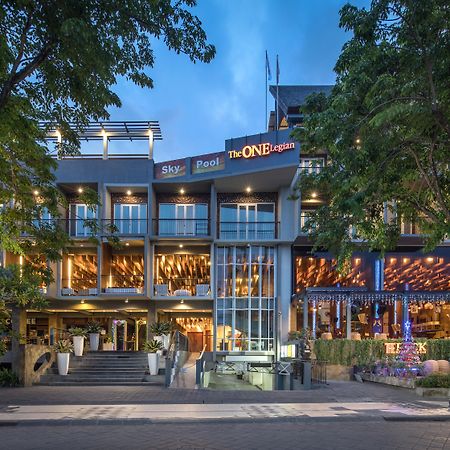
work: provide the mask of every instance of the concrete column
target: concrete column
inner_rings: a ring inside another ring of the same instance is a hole
[[[279,323],[281,341],[286,340],[288,335],[290,323],[292,288],[291,272],[292,258],[291,249],[289,245],[280,245],[276,251],[276,258],[278,283],[277,284],[278,287],[277,296],[279,304],[279,311],[281,315]]]
[[[12,370],[18,375],[19,379],[23,380],[24,374],[23,355],[20,349],[20,338],[14,337],[15,336],[26,336],[26,320],[27,316],[26,309],[24,308],[14,306],[12,307],[11,316],[13,337],[12,340]]]
[[[108,138],[106,132],[103,131],[102,133],[103,137],[103,159],[106,160],[108,159]]]
[[[351,339],[351,302],[350,298],[347,298],[346,305],[346,337],[347,339]]]
[[[153,159],[154,155],[154,135],[152,130],[150,128],[148,132],[149,138],[149,150],[148,157],[151,161]]]
[[[303,328],[305,331],[308,327],[309,326],[308,321],[308,317],[309,303],[307,298],[305,297],[303,301]]]
[[[156,305],[155,301],[150,301],[149,307],[147,313],[147,338],[149,341],[152,337],[150,331],[150,325],[155,322],[156,322],[157,319],[156,314]]]

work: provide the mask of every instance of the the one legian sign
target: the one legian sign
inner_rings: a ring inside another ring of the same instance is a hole
[[[220,153],[215,153],[197,156],[191,159],[191,174],[198,174],[215,171],[223,170],[225,167],[225,152],[218,152]]]
[[[154,174],[156,179],[163,179],[182,176],[186,175],[186,164],[185,159],[176,160],[165,162],[155,164]]]
[[[285,142],[278,144],[274,145],[270,143],[265,143],[249,145],[246,145],[239,150],[232,150],[228,151],[228,155],[230,159],[238,159],[240,158],[249,159],[257,157],[261,157],[268,156],[274,153],[281,153],[285,151],[295,149],[295,143],[291,142]]]
[[[385,342],[384,344],[385,354],[388,355],[396,355],[400,353],[400,350],[402,342]],[[427,352],[427,343],[425,342],[414,342],[418,354],[426,354]]]

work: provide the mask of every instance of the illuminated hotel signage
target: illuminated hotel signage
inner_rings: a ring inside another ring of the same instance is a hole
[[[385,354],[388,355],[398,355],[400,352],[402,342],[387,342],[385,343],[384,344]],[[425,342],[414,342],[418,354],[426,354],[427,352],[427,343]]]
[[[248,159],[258,157],[267,156],[273,153],[281,153],[287,150],[291,150],[295,148],[295,143],[291,142],[287,142],[274,145],[270,143],[265,143],[249,145],[245,145],[241,150],[232,150],[228,151],[228,155],[230,159],[237,159],[241,158]]]
[[[155,164],[155,179],[162,179],[182,176],[186,175],[186,166],[185,159],[176,160]]]
[[[203,155],[191,158],[191,174],[198,174],[215,171],[222,170],[225,168],[225,156],[224,152],[219,152],[221,153],[216,153]]]

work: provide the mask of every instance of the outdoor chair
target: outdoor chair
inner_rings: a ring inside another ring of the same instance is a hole
[[[168,285],[166,284],[155,284],[155,295],[159,297],[168,296]]]

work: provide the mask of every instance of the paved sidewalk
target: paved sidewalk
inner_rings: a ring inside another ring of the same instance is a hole
[[[29,422],[38,422],[42,423],[68,421],[101,423],[107,421],[123,422],[127,421],[164,422],[205,421],[230,420],[245,421],[280,419],[343,418],[359,419],[376,418],[382,418],[394,420],[409,419],[425,419],[430,418],[450,421],[450,413],[447,402],[434,403],[432,407],[417,407],[387,402],[353,402],[349,403],[300,403],[256,404],[199,404],[119,405],[80,405],[8,406],[0,411],[0,424],[10,422],[18,423]]]
[[[290,403],[367,402],[388,402],[421,404],[423,399],[410,390],[372,383],[342,382],[332,382],[328,385],[308,391],[225,391],[182,389],[170,389],[148,386],[38,386],[27,388],[0,388],[0,406],[15,405],[38,405],[61,404],[77,405],[88,404],[185,404],[208,403],[212,404],[229,403]]]

